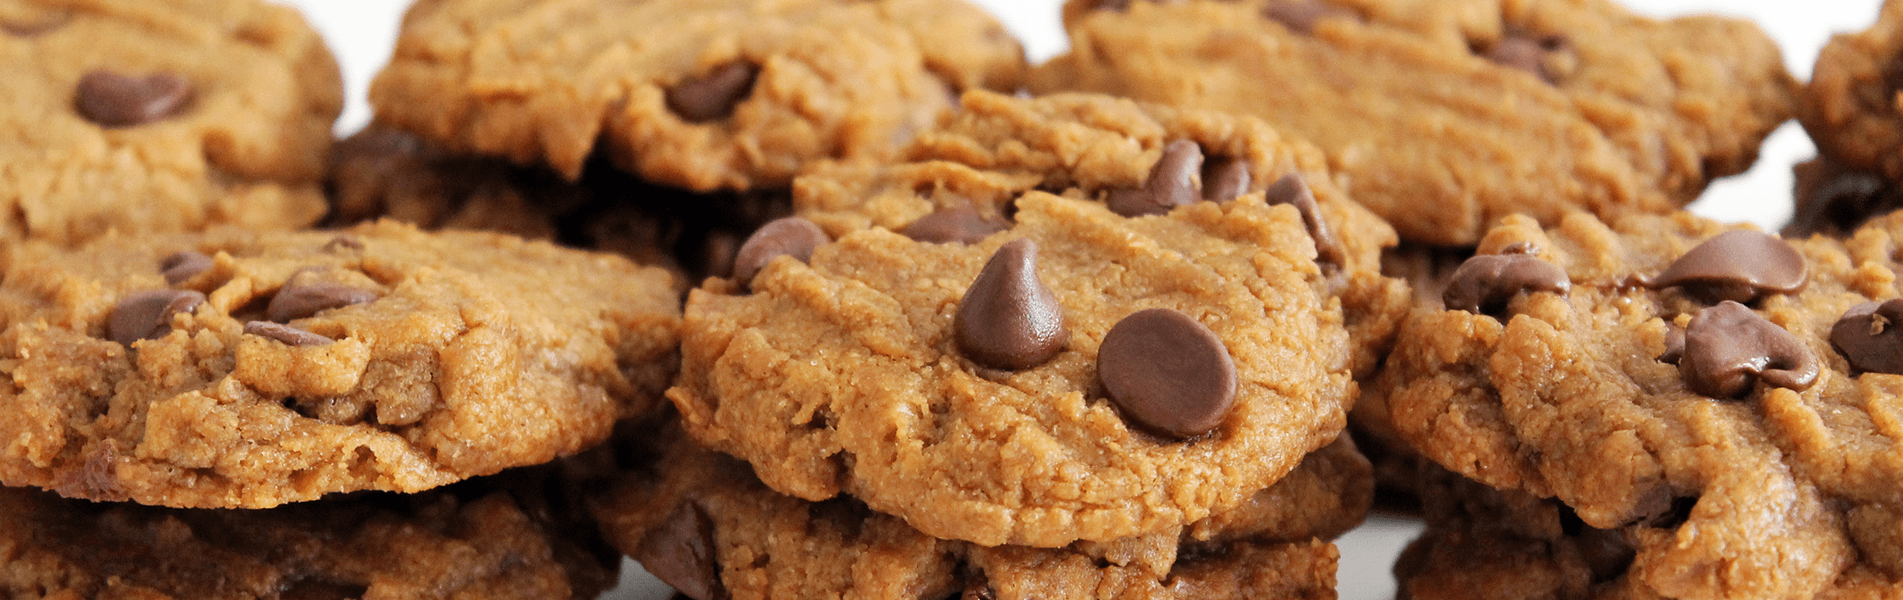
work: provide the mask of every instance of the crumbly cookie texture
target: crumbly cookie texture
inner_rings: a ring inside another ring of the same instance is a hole
[[[48,488],[70,497],[183,507],[267,507],[352,490],[418,491],[512,466],[541,463],[604,440],[613,421],[654,409],[675,371],[680,315],[672,275],[623,260],[495,234],[460,232],[424,234],[409,226],[382,222],[334,232],[274,233],[219,229],[205,234],[132,238],[109,236],[76,251],[29,244],[10,249],[0,296],[0,357],[13,385],[0,392],[0,482]]]
[[[528,600],[590,598],[613,585],[620,561],[591,530],[574,502],[549,491],[549,475],[531,476],[508,473],[416,495],[368,494],[252,511],[157,508],[125,503],[101,503],[61,498],[47,491],[0,487],[0,585],[0,590],[16,597],[244,600],[262,598],[481,598]]]
[[[1222,166],[1243,170],[1242,185],[1231,194],[1265,193],[1286,175],[1299,176],[1311,192],[1325,231],[1315,245],[1335,247],[1333,253],[1318,252],[1341,305],[1353,345],[1353,370],[1358,376],[1370,373],[1379,361],[1407,309],[1407,288],[1402,281],[1381,275],[1382,250],[1397,243],[1393,228],[1347,197],[1335,183],[1320,152],[1309,144],[1288,138],[1258,119],[1139,103],[1095,94],[1060,94],[1029,100],[974,90],[962,97],[961,108],[936,128],[924,133],[905,151],[905,162],[894,164],[835,163],[819,166],[795,182],[794,210],[835,235],[875,227],[903,233],[935,213],[969,209],[1001,228],[1018,198],[1034,190],[1060,192],[1068,197],[1100,200],[1147,185],[1171,142],[1190,141],[1201,150],[1201,170],[1194,178],[1204,192],[1218,187]]]
[[[316,32],[291,8],[254,0],[75,1],[67,0],[0,0],[0,79],[7,82],[0,103],[0,240],[35,239],[72,244],[113,231],[165,232],[199,230],[219,224],[286,230],[315,222],[325,211],[318,184],[333,123],[343,104],[338,67]]]
[[[748,283],[714,279],[688,295],[681,378],[669,393],[696,439],[753,463],[766,483],[784,493],[817,502],[845,492],[936,537],[1048,547],[1141,534],[1201,519],[1276,481],[1307,452],[1335,438],[1352,395],[1347,338],[1300,213],[1292,206],[1267,206],[1260,195],[1187,205],[1165,215],[1130,218],[1111,213],[1101,203],[1033,191],[1018,198],[1009,230],[968,244],[921,242],[879,227],[855,231],[810,250],[810,265],[786,256],[766,261]],[[1096,364],[1108,331],[1135,312],[1153,308],[1174,309],[1207,334],[1183,347],[1226,350],[1223,360],[1173,360],[1178,374],[1232,367],[1232,404],[1220,409],[1191,398],[1200,417],[1216,412],[1213,429],[1186,437],[1152,434],[1157,421],[1133,416],[1146,402],[1109,401]],[[994,343],[1008,355],[1015,342],[1031,342],[1032,364],[1002,368],[973,353]],[[1062,332],[1043,330],[1054,314]]]
[[[1898,59],[1903,53],[1903,2],[1885,1],[1874,23],[1864,31],[1836,34],[1818,55],[1810,82],[1802,90],[1797,116],[1821,152],[1850,169],[1880,173],[1892,181],[1903,180],[1903,160],[1898,151],[1903,149],[1903,114],[1899,113],[1898,94],[1903,74]]]
[[[1622,218],[1609,225],[1580,214],[1544,231],[1528,217],[1513,217],[1491,231],[1448,286],[1449,309],[1423,307],[1410,316],[1382,373],[1368,389],[1384,403],[1397,431],[1436,464],[1497,489],[1560,501],[1588,527],[1620,530],[1636,556],[1616,577],[1619,586],[1671,597],[1803,598],[1857,578],[1894,582],[1903,576],[1894,541],[1903,521],[1889,508],[1898,501],[1894,400],[1903,383],[1893,357],[1903,332],[1886,324],[1903,316],[1896,280],[1903,217],[1882,217],[1842,241],[1821,236],[1790,242],[1681,214]],[[1455,309],[1452,299],[1477,292],[1479,308]]]
[[[369,97],[380,118],[460,151],[505,156],[519,163],[546,163],[573,180],[592,152],[607,152],[616,166],[653,182],[694,190],[784,188],[805,164],[823,158],[886,157],[944,110],[958,91],[977,88],[1016,89],[1024,67],[1021,48],[993,18],[961,0],[805,0],[765,3],[734,0],[618,3],[595,0],[428,0],[411,6],[393,59],[373,85]]]
[[[1523,212],[1551,225],[1570,212],[1586,210],[1606,217],[1629,211],[1664,212],[1691,201],[1713,177],[1740,172],[1753,163],[1761,140],[1791,115],[1796,86],[1771,39],[1748,21],[1695,15],[1662,22],[1636,16],[1607,0],[1565,2],[1372,0],[1197,2],[1168,3],[1073,0],[1066,7],[1071,52],[1034,71],[1030,86],[1036,92],[1084,89],[1168,104],[1260,116],[1284,132],[1320,145],[1353,198],[1395,225],[1403,240],[1436,245],[1473,245],[1498,217]]]
[[[872,511],[853,497],[843,496],[815,503],[779,494],[757,480],[747,464],[696,446],[676,429],[671,432],[643,432],[614,441],[625,460],[613,482],[593,503],[605,536],[658,577],[693,598],[944,598],[1047,599],[1333,598],[1336,551],[1327,541],[1359,523],[1372,495],[1368,464],[1345,438],[1306,457],[1294,471],[1241,506],[1185,527],[1103,543],[1080,543],[1053,549],[1007,546],[990,547],[929,537],[893,516]]]

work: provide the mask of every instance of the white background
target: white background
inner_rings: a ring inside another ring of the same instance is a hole
[[[1627,0],[1628,5],[1640,12],[1661,18],[1700,11],[1749,17],[1766,29],[1782,46],[1789,70],[1801,80],[1807,80],[1816,55],[1832,33],[1863,29],[1873,21],[1879,0]],[[337,128],[340,133],[349,133],[368,121],[370,113],[362,98],[369,81],[391,52],[404,2],[400,0],[292,0],[326,36],[343,69],[349,102]],[[1790,214],[1791,186],[1790,165],[1810,157],[1814,148],[1794,122],[1783,127],[1766,142],[1758,166],[1747,174],[1716,182],[1692,208],[1705,216],[1731,221],[1751,221],[1771,230],[1782,225]],[[1342,555],[1339,589],[1343,600],[1385,600],[1393,597],[1394,585],[1388,570],[1396,554],[1418,529],[1414,523],[1377,516],[1339,542]],[[1059,21],[1059,0],[972,0],[992,11],[1023,41],[1033,63],[1061,53],[1066,45]],[[670,591],[629,562],[620,587],[606,597],[618,600],[665,599]]]

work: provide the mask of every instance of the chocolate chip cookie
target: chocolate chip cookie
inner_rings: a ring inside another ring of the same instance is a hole
[[[1896,155],[1903,146],[1903,114],[1899,114],[1897,95],[1903,83],[1903,15],[1903,3],[1884,2],[1875,22],[1865,31],[1836,34],[1817,57],[1810,82],[1803,88],[1797,116],[1821,152],[1849,169],[1876,173],[1891,181],[1903,180],[1903,159]]]
[[[1403,240],[1436,245],[1473,245],[1494,221],[1507,214],[1526,213],[1549,225],[1581,209],[1606,216],[1627,212],[1664,212],[1691,201],[1713,177],[1740,172],[1750,165],[1763,138],[1791,115],[1795,86],[1774,43],[1756,26],[1736,19],[1697,15],[1660,22],[1634,15],[1610,1],[1497,3],[1474,0],[1427,2],[1404,0],[1254,0],[1231,2],[1116,2],[1073,0],[1066,5],[1071,52],[1040,67],[1030,78],[1033,91],[1086,90],[1181,106],[1261,116],[1283,132],[1319,144],[1355,199],[1394,224]]]
[[[255,599],[260,598],[485,598],[529,600],[591,598],[613,584],[619,561],[566,499],[545,489],[548,477],[507,473],[417,495],[365,494],[255,511],[163,508],[67,499],[39,490],[0,487],[0,573],[0,594],[33,598]]]
[[[336,232],[272,233],[222,229],[199,235],[105,238],[72,252],[35,244],[11,249],[0,293],[0,357],[13,386],[0,391],[0,479],[8,485],[46,487],[69,497],[183,507],[266,507],[350,490],[416,491],[572,453],[605,439],[612,421],[651,410],[675,372],[680,312],[672,274],[621,259],[493,234],[465,232],[422,233],[411,227],[382,221]]]
[[[339,69],[316,32],[292,9],[255,0],[133,0],[79,3],[48,0],[0,0],[0,79],[8,82],[0,98],[0,166],[0,240],[36,239],[72,244],[112,231],[186,231],[224,224],[280,229],[309,225],[325,213],[318,184],[332,124],[343,106]]]
[[[1894,585],[1903,575],[1893,539],[1903,527],[1892,509],[1899,491],[1893,404],[1903,368],[1895,359],[1903,301],[1898,301],[1896,239],[1903,236],[1903,217],[1883,217],[1842,240],[1819,236],[1796,242],[1680,214],[1626,217],[1607,223],[1577,214],[1544,231],[1528,217],[1509,218],[1483,238],[1476,255],[1454,272],[1443,296],[1445,308],[1423,307],[1410,317],[1370,394],[1381,396],[1398,433],[1440,466],[1498,490],[1556,500],[1588,527],[1615,531],[1635,552],[1627,568],[1605,577],[1619,587],[1669,597],[1805,598],[1853,579]]]
[[[646,430],[615,440],[623,471],[594,504],[607,538],[658,577],[692,598],[993,598],[997,599],[1174,598],[1332,598],[1336,553],[1329,540],[1358,523],[1371,497],[1368,466],[1345,438],[1312,453],[1276,485],[1252,495],[1246,503],[1189,525],[1137,537],[1051,549],[1010,546],[989,547],[928,537],[894,516],[876,512],[848,495],[813,503],[777,493],[757,480],[747,464],[696,446],[675,430]]]
[[[443,143],[456,152],[505,156],[520,164],[545,163],[574,180],[591,154],[604,151],[619,168],[652,182],[696,191],[784,188],[804,165],[823,158],[887,157],[916,131],[930,125],[958,91],[977,88],[1016,89],[1024,67],[1022,49],[993,18],[961,0],[802,0],[790,2],[601,2],[430,0],[411,6],[393,59],[373,85],[369,97],[380,119]]]

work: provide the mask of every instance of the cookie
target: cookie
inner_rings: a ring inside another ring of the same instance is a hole
[[[959,90],[982,88],[1015,90],[1024,67],[1022,49],[993,18],[960,0],[803,0],[792,2],[563,2],[548,0],[430,0],[411,6],[393,58],[369,92],[378,118],[464,153],[504,156],[520,164],[546,164],[573,180],[592,153],[605,152],[615,166],[655,183],[697,191],[784,188],[802,167],[816,160],[888,156],[917,130],[927,126]]]
[[[69,497],[193,508],[261,508],[353,490],[415,491],[573,453],[607,438],[611,422],[656,408],[675,371],[680,313],[672,275],[623,260],[495,234],[452,232],[426,234],[396,223],[375,223],[335,232],[275,233],[221,230],[195,235],[103,239],[72,252],[37,244],[11,248],[0,294],[0,357],[14,385],[1,392],[0,482],[51,489]]]
[[[1814,65],[1811,80],[1801,91],[1797,117],[1821,152],[1850,170],[1876,173],[1891,181],[1903,179],[1903,160],[1895,156],[1903,146],[1903,116],[1898,113],[1897,94],[1903,83],[1903,65],[1897,58],[1903,51],[1903,4],[1885,1],[1873,24],[1863,31],[1836,34],[1820,52]]]
[[[367,494],[253,511],[157,508],[125,503],[96,503],[23,488],[0,488],[0,581],[0,591],[16,597],[190,599],[317,598],[515,598],[525,600],[591,598],[614,584],[620,557],[604,546],[563,497],[545,491],[547,477],[508,473],[416,495]]]
[[[1786,237],[1801,237],[1818,234],[1841,237],[1852,233],[1872,218],[1884,215],[1903,207],[1903,192],[1879,174],[1850,168],[1838,160],[1823,155],[1793,166],[1794,184],[1794,207],[1791,219],[1779,232]]]
[[[1473,245],[1496,219],[1521,212],[1549,225],[1575,210],[1610,216],[1628,212],[1665,212],[1689,202],[1715,177],[1744,171],[1755,159],[1759,142],[1792,114],[1796,84],[1784,69],[1779,50],[1762,30],[1742,20],[1694,15],[1662,22],[1635,16],[1608,0],[1504,3],[1476,1],[1332,0],[1155,3],[1073,0],[1066,7],[1071,52],[1040,67],[1029,79],[1032,91],[1097,91],[1179,106],[1257,115],[1289,135],[1320,145],[1353,198],[1393,224],[1404,241],[1435,245]]]
[[[8,82],[0,101],[0,200],[0,240],[36,239],[71,245],[112,231],[189,232],[216,225],[285,229],[311,224],[325,213],[318,184],[333,122],[343,106],[338,66],[315,31],[292,8],[251,0],[194,0],[79,2],[52,0],[6,0],[0,3],[0,79]]]
[[[1881,217],[1842,241],[1822,236],[1790,241],[1681,214],[1630,217],[1606,223],[1578,214],[1545,231],[1527,217],[1509,218],[1490,233],[1451,279],[1441,308],[1423,307],[1410,316],[1369,395],[1382,397],[1396,431],[1434,463],[1495,489],[1559,501],[1587,527],[1619,531],[1636,553],[1629,567],[1610,579],[1619,587],[1673,598],[1722,594],[1739,598],[1810,597],[1852,578],[1876,577],[1889,586],[1903,577],[1903,561],[1894,560],[1898,469],[1890,405],[1898,385],[1889,315],[1899,313],[1895,240],[1903,234],[1903,217]]]
[[[814,503],[778,494],[756,479],[746,463],[695,446],[677,431],[643,431],[616,441],[623,467],[594,505],[606,538],[690,598],[1042,598],[1046,600],[1100,598],[1333,598],[1336,551],[1327,541],[1359,523],[1371,496],[1367,464],[1345,438],[1306,457],[1292,473],[1239,507],[1182,528],[1104,543],[1078,543],[1065,548],[989,547],[928,537],[894,516],[875,512],[849,495]]]

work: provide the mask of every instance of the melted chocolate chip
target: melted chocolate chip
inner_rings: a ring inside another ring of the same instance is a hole
[[[932,243],[952,243],[971,244],[980,241],[991,234],[1004,230],[1009,227],[999,219],[991,218],[981,213],[968,203],[942,209],[920,218],[905,228],[904,235],[915,240]]]
[[[1311,33],[1315,24],[1324,19],[1341,18],[1358,18],[1358,14],[1349,9],[1319,0],[1273,0],[1263,10],[1264,16],[1281,24],[1292,31],[1303,34]]]
[[[1226,203],[1240,196],[1248,193],[1251,182],[1251,178],[1246,161],[1236,158],[1220,158],[1206,161],[1202,169],[1203,189],[1202,194],[1204,200],[1220,203]]]
[[[311,317],[321,311],[374,301],[378,299],[377,292],[339,284],[320,283],[318,284],[296,285],[288,284],[282,287],[267,305],[266,314],[268,320],[279,323]]]
[[[1199,179],[1203,156],[1200,146],[1188,140],[1177,140],[1166,145],[1160,158],[1142,188],[1113,190],[1107,196],[1105,201],[1108,208],[1119,215],[1130,217],[1165,214],[1176,207],[1191,204],[1201,200]]]
[[[1711,303],[1726,301],[1747,303],[1769,293],[1796,293],[1807,283],[1807,265],[1805,259],[1785,241],[1769,234],[1747,230],[1732,230],[1714,237],[1693,248],[1646,284],[1653,288],[1681,287],[1689,294]]]
[[[785,217],[768,222],[759,228],[741,245],[733,261],[734,278],[743,285],[749,285],[758,272],[779,256],[790,256],[801,262],[809,261],[814,250],[828,242],[829,238],[817,225],[808,220],[798,217]]]
[[[171,331],[170,323],[173,315],[191,312],[206,301],[206,296],[200,292],[187,290],[149,290],[134,293],[119,302],[110,315],[107,329],[108,337],[114,341],[129,347],[139,340],[163,337]]]
[[[1859,371],[1895,374],[1903,374],[1903,299],[1894,299],[1882,302],[1866,302],[1850,308],[1832,327],[1829,340],[1834,349],[1846,358],[1850,365]]]
[[[160,264],[161,271],[168,285],[175,285],[188,280],[209,269],[213,266],[214,262],[212,258],[204,254],[194,251],[180,251],[172,254],[163,259]]]
[[[1819,362],[1797,337],[1737,302],[1723,301],[1716,306],[1700,310],[1686,327],[1684,353],[1679,363],[1680,373],[1692,391],[1715,398],[1738,398],[1751,391],[1755,381],[1800,391],[1809,388],[1821,370]]]
[[[1518,33],[1509,33],[1487,50],[1482,56],[1499,65],[1520,70],[1533,74],[1549,84],[1556,83],[1559,78],[1557,73],[1549,67],[1546,59],[1549,54],[1563,50],[1566,45],[1564,38],[1554,36],[1536,37]]]
[[[1304,224],[1316,246],[1318,263],[1339,268],[1345,264],[1345,254],[1340,244],[1321,215],[1318,203],[1303,178],[1298,174],[1291,173],[1277,180],[1265,192],[1267,203],[1271,205],[1290,204],[1296,207],[1302,216]]]
[[[1664,350],[1655,360],[1670,364],[1677,364],[1682,358],[1685,348],[1685,334],[1684,329],[1672,323],[1666,323],[1667,329],[1664,340]]]
[[[731,115],[737,106],[749,96],[759,73],[759,67],[747,62],[735,62],[721,66],[705,76],[683,80],[665,92],[665,100],[669,109],[686,121],[698,123],[723,119]]]
[[[1126,421],[1139,428],[1166,437],[1184,439],[1206,434],[1220,425],[1232,407],[1236,396],[1237,377],[1234,362],[1221,339],[1199,322],[1179,312],[1161,308],[1143,310],[1125,317],[1107,332],[1100,347],[1097,365],[1106,395],[1119,407]]]
[[[977,364],[997,369],[1020,370],[1043,364],[1063,350],[1070,337],[1061,306],[1052,292],[1039,278],[1036,271],[1037,245],[1028,239],[1018,239],[1005,244],[994,253],[963,296],[953,320],[954,337],[959,350]]]
[[[1563,269],[1532,254],[1506,254],[1502,255],[1477,255],[1467,260],[1455,271],[1442,296],[1443,305],[1449,310],[1461,310],[1477,314],[1500,316],[1512,298],[1523,292],[1547,292],[1564,295],[1570,291],[1570,279]]]
[[[336,340],[296,327],[263,321],[251,321],[246,323],[243,332],[247,334],[270,338],[292,346],[301,347],[318,346],[332,343]]]
[[[105,70],[96,70],[83,75],[78,84],[74,103],[80,115],[93,122],[106,127],[131,127],[163,119],[180,113],[193,96],[193,88],[190,81],[176,74],[162,72],[140,77],[133,77]]]
[[[333,237],[323,245],[322,250],[329,253],[350,252],[359,252],[365,249],[365,246],[361,239],[353,235],[341,234]]]
[[[649,573],[688,597],[698,600],[720,600],[729,597],[720,579],[714,522],[699,506],[691,502],[684,502],[673,510],[662,524],[645,535],[631,554]]]

